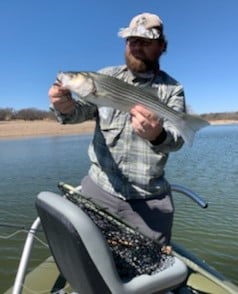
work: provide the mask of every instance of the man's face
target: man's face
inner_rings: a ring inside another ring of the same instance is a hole
[[[134,72],[144,72],[149,70],[153,70],[157,69],[158,65],[158,60],[163,50],[163,44],[162,44],[156,40],[135,37],[131,37],[127,39],[126,44],[125,57],[128,68]]]

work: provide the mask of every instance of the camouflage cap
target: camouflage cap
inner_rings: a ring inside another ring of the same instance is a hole
[[[121,28],[118,33],[118,36],[123,38],[134,37],[138,37],[152,39],[158,39],[160,36],[160,32],[158,31],[158,27],[162,29],[163,25],[163,23],[159,16],[149,13],[143,13],[138,15],[133,18],[132,19],[129,25],[129,27],[125,28]]]

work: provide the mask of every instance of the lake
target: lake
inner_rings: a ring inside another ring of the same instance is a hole
[[[192,147],[185,146],[178,152],[171,154],[166,170],[167,177],[171,183],[183,185],[191,189],[205,198],[209,204],[207,209],[202,209],[189,199],[179,194],[174,194],[176,210],[173,232],[173,238],[197,255],[201,257],[236,284],[238,284],[238,149],[238,125],[221,125],[217,126],[210,126],[198,132]],[[12,235],[7,239],[0,238],[0,293],[10,287],[13,283],[19,260],[26,236],[26,232],[13,233],[23,228],[28,228],[36,217],[34,202],[37,195],[40,191],[49,191],[58,192],[57,183],[61,181],[74,185],[78,185],[83,176],[87,173],[89,165],[87,150],[91,135],[81,135],[79,136],[71,136],[2,140],[0,142],[0,183],[1,187],[0,198],[0,236]],[[48,250],[40,243],[35,241],[34,250],[30,264],[31,269],[48,256]]]

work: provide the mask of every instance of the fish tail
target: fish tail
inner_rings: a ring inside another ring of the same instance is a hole
[[[199,117],[186,114],[185,114],[183,118],[184,119],[180,119],[175,122],[174,121],[176,130],[177,129],[184,140],[188,145],[192,146],[194,138],[196,132],[202,128],[207,126],[210,124],[205,120],[204,120]]]

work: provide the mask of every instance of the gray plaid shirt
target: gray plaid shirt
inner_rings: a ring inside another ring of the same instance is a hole
[[[168,121],[164,121],[164,128],[167,133],[165,141],[160,144],[155,145],[135,134],[131,125],[129,113],[125,113],[118,110],[107,107],[101,107],[98,109],[94,105],[85,103],[79,101],[74,112],[69,115],[63,115],[56,112],[58,119],[64,123],[75,123],[96,118],[96,129],[88,152],[92,164],[89,171],[89,175],[97,185],[111,194],[124,199],[150,198],[169,191],[169,185],[164,176],[164,168],[168,158],[169,152],[179,150],[183,144],[182,137],[176,137]],[[159,99],[170,107],[178,111],[185,112],[185,103],[183,87],[175,80],[166,73],[162,71],[153,79],[135,77],[125,66],[104,68],[101,72],[116,77],[134,85],[145,88],[152,87],[156,89]]]

